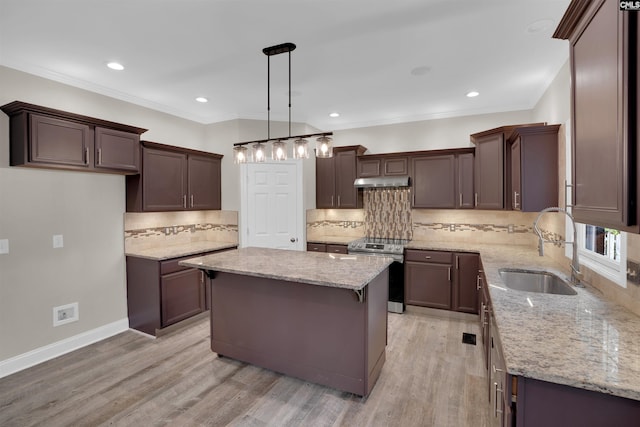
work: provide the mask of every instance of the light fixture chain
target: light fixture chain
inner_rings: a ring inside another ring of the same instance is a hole
[[[289,110],[289,139],[291,136],[291,86],[291,51],[288,52],[289,66],[289,82],[288,80],[289,86],[288,92],[289,98],[289,106],[288,104]]]
[[[267,131],[268,136],[267,140],[270,140],[270,56],[267,56],[268,61],[267,62],[267,81],[267,109],[268,121],[267,120],[268,133]]]

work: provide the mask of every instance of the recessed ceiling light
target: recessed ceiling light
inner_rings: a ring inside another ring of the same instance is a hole
[[[208,99],[204,97],[199,97],[195,98],[196,101],[202,103],[207,103],[208,101]]]
[[[479,94],[479,92],[475,91],[471,91],[467,93],[466,96],[470,98],[477,97]]]
[[[341,115],[337,112],[333,112],[329,114],[330,117],[335,118],[339,117]]]
[[[107,67],[111,68],[110,69],[119,71],[124,70],[124,66],[121,64],[117,62],[109,62],[108,64],[107,62]]]

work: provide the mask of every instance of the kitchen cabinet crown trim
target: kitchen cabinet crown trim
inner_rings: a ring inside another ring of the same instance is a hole
[[[19,101],[15,101],[0,107],[0,109],[9,116],[13,116],[23,112],[41,114],[51,117],[69,120],[87,125],[107,128],[127,132],[134,133],[139,135],[147,131],[147,129],[132,126],[104,120],[78,114],[32,104]]]
[[[157,149],[167,151],[172,151],[187,154],[206,156],[222,159],[224,156],[221,154],[210,152],[192,149],[176,146],[154,142],[145,140],[140,142],[143,147],[148,148]]]
[[[593,15],[593,11],[601,6],[605,0],[581,0],[577,1],[573,0],[569,5],[566,11],[552,36],[552,38],[567,40],[574,38],[578,35],[573,33],[584,17]],[[590,5],[585,3],[591,1]]]

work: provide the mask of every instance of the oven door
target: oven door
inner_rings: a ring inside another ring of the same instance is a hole
[[[371,256],[386,256],[394,258],[394,262],[389,267],[388,305],[388,311],[395,313],[403,313],[405,309],[404,294],[404,274],[403,257],[399,256],[395,256],[373,253],[359,252],[349,251],[349,254]]]

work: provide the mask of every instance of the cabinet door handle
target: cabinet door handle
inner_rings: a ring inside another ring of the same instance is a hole
[[[481,290],[482,286],[481,285],[481,279],[482,281],[480,274],[478,274],[477,279],[476,287],[478,291]]]
[[[183,208],[185,208],[186,210],[187,206],[187,198],[186,194],[184,195],[183,196]]]
[[[201,275],[201,283],[205,284],[204,283],[204,272],[202,271],[200,271]]]
[[[518,209],[519,207],[518,199],[519,193],[515,191],[514,192],[514,200],[513,205],[514,209]]]
[[[478,193],[476,193],[478,192],[474,193],[474,206],[477,207],[478,205]]]
[[[331,198],[331,205],[333,208],[334,204],[334,195],[332,195]]]
[[[192,193],[190,196],[190,207],[194,207],[194,196]]]
[[[87,147],[85,147],[85,164],[88,165],[89,163],[89,148]]]
[[[455,259],[456,270],[459,270],[459,256],[457,255],[456,254]]]
[[[451,267],[448,267],[448,281],[451,282]]]
[[[337,198],[337,206],[340,207],[341,203],[340,199],[340,195],[338,195]]]
[[[461,207],[463,204],[463,194],[461,193],[459,193],[459,206]]]
[[[102,150],[100,147],[98,150],[98,165],[101,165],[102,163]]]

